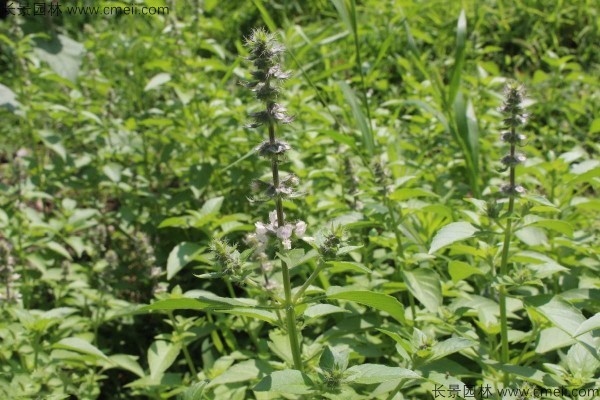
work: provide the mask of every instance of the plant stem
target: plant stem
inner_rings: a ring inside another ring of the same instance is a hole
[[[506,300],[506,289],[504,284],[500,284],[499,289],[500,314],[501,324],[501,362],[506,365],[509,361],[508,332]],[[507,276],[508,259],[512,229],[512,216],[514,209],[514,198],[515,194],[511,192],[509,198],[509,203],[507,215],[507,220],[503,245],[500,269],[500,278]],[[515,166],[510,166],[510,187],[515,188]],[[511,142],[510,151],[511,158],[515,156],[515,144]],[[504,385],[508,387],[509,381],[509,373],[504,374]],[[513,128],[511,133],[514,135],[515,131]]]
[[[294,303],[295,305],[305,291],[310,285],[318,276],[325,266],[325,261],[321,260],[318,265],[305,282],[299,289],[296,293],[292,300],[293,305]]]
[[[303,369],[299,339],[296,323],[296,317],[291,292],[291,280],[288,266],[282,259],[281,262],[285,299],[284,304],[285,308],[289,342],[293,357],[294,367],[298,370],[302,371]],[[276,155],[271,158],[271,162],[273,185],[276,189],[279,188],[280,182],[279,180],[278,157]],[[282,199],[280,196],[276,196],[275,198],[278,227],[283,227],[285,224]],[[269,140],[271,144],[275,144],[275,128],[273,122],[270,122],[268,126]],[[271,106],[269,104],[267,108]]]
[[[197,379],[197,375],[198,373],[196,369],[188,349],[183,339],[181,329],[174,317],[173,312],[169,312],[168,314],[172,324],[177,333],[177,334],[181,341],[182,350],[187,363],[190,370],[194,376],[194,379]]]

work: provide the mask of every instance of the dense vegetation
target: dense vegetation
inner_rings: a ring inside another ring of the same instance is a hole
[[[455,1],[333,0],[166,1],[170,14],[150,16],[114,15],[8,16],[0,27],[0,399],[125,398],[240,399],[315,398],[347,399],[534,398],[534,394],[501,394],[500,389],[561,389],[545,396],[554,399],[599,398],[600,288],[600,175],[599,8],[594,0]]]

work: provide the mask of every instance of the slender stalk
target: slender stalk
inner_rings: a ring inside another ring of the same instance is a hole
[[[305,282],[299,289],[296,293],[292,300],[293,303],[296,304],[306,290],[318,276],[320,272],[324,269],[325,265],[325,261],[321,260],[318,265],[308,278],[307,278]]]
[[[286,323],[288,332],[288,336],[293,357],[294,367],[298,370],[302,371],[303,369],[299,339],[299,335],[297,329],[295,312],[294,307],[294,302],[291,293],[291,282],[288,265],[282,260],[281,261],[285,300],[284,304],[286,315]],[[273,186],[277,189],[280,184],[278,162],[279,164],[278,156],[271,157],[271,163]],[[284,227],[285,223],[282,198],[279,196],[275,197],[277,220],[278,227]],[[269,138],[270,145],[275,145],[275,128],[273,122],[269,122],[268,128]]]
[[[194,379],[197,379],[197,375],[198,373],[192,360],[191,356],[182,336],[181,328],[175,319],[172,312],[169,312],[168,314],[171,322],[179,337],[181,341],[182,350],[190,371],[194,375]]]

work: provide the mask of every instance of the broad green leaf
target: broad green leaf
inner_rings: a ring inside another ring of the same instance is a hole
[[[96,347],[90,343],[80,338],[73,337],[61,339],[58,343],[56,343],[52,346],[53,348],[64,349],[77,352],[84,354],[93,356],[104,360],[108,359],[105,354]]]
[[[117,183],[121,181],[121,176],[123,169],[123,168],[120,164],[114,163],[109,163],[102,168],[102,170],[107,177],[113,182]]]
[[[244,317],[249,317],[261,320],[272,324],[273,325],[277,325],[278,319],[276,315],[272,312],[267,310],[252,308],[235,307],[228,309],[222,310],[218,310],[215,312],[226,313]]]
[[[497,370],[510,373],[510,374],[515,375],[526,381],[537,385],[542,387],[546,387],[559,386],[559,382],[553,379],[551,375],[531,367],[516,365],[504,365],[497,363],[491,362],[490,366]]]
[[[464,338],[457,337],[453,337],[444,341],[436,343],[432,348],[432,359],[440,359],[456,352],[475,346],[476,343],[471,340]]]
[[[348,383],[367,384],[373,384],[402,379],[417,379],[421,378],[420,375],[413,371],[404,368],[396,367],[392,367],[376,364],[363,364],[351,367],[346,370],[344,382]]]
[[[175,275],[186,265],[192,260],[194,255],[198,253],[202,246],[192,243],[188,242],[183,242],[174,248],[169,255],[167,262],[167,279],[169,280]]]
[[[167,73],[159,73],[151,78],[148,82],[144,88],[144,91],[149,91],[157,88],[163,85],[171,80],[171,75]]]
[[[55,73],[73,82],[77,79],[83,57],[85,53],[85,49],[84,45],[62,34],[52,35],[51,39],[42,39],[40,38],[36,40],[37,47],[35,49],[35,53],[41,60],[46,62]]]
[[[38,132],[40,138],[46,147],[53,151],[55,153],[65,162],[67,158],[67,153],[60,136],[49,131],[45,130],[42,130]]]
[[[340,351],[338,349],[328,346],[326,346],[319,360],[319,366],[323,371],[330,372],[342,372],[346,370],[348,365],[349,357],[349,350],[345,349]]]
[[[142,368],[137,361],[135,357],[130,355],[124,354],[116,354],[109,357],[110,362],[120,368],[131,372],[141,378],[145,376],[145,374]]]
[[[56,253],[61,255],[65,258],[69,260],[73,260],[70,254],[67,249],[63,246],[56,242],[52,241],[45,244],[45,247],[55,252]]]
[[[326,263],[332,267],[327,270],[333,274],[342,272],[351,271],[369,274],[371,273],[371,270],[361,263],[356,262],[344,261],[331,261]]]
[[[253,390],[259,392],[270,392],[301,395],[304,394],[310,394],[313,390],[313,383],[307,375],[297,370],[288,370],[276,371],[262,379],[259,383],[254,386]]]
[[[440,249],[453,243],[470,238],[479,230],[467,222],[454,222],[442,227],[434,237],[429,250],[429,254],[433,254]]]
[[[208,383],[207,388],[230,383],[243,382],[263,377],[273,371],[272,367],[264,361],[258,360],[246,360],[232,366]]]
[[[199,213],[203,216],[209,215],[210,214],[214,214],[219,212],[223,203],[224,197],[216,197],[208,200],[204,203]]]
[[[205,388],[208,382],[206,381],[200,381],[202,382],[197,382],[193,384],[189,387],[183,392],[183,400],[201,400],[205,399],[204,394]]]
[[[597,376],[596,372],[600,367],[600,359],[597,359],[586,347],[579,343],[577,343],[570,348],[567,354],[566,363],[571,373],[577,378],[582,378],[586,380],[590,380]]]
[[[541,296],[528,297],[524,299],[526,304],[529,306],[534,307],[535,310],[543,315],[558,328],[569,334],[572,337],[576,336],[577,331],[582,324],[586,321],[585,318],[578,309],[558,296],[544,295],[540,295]]]
[[[139,309],[140,312],[155,310],[202,310],[216,306],[216,304],[209,302],[191,298],[173,298],[167,299],[159,300],[149,305],[144,306]],[[226,305],[221,305],[220,308],[226,308],[231,307]]]
[[[409,291],[432,313],[437,313],[442,303],[441,283],[441,279],[435,270],[425,268],[418,268],[410,271],[406,270],[401,272]]]
[[[20,104],[17,100],[16,94],[9,88],[7,86],[0,84],[0,108],[4,108],[10,110],[8,111],[13,111],[17,110],[20,106]]]
[[[583,322],[581,324],[574,333],[573,337],[574,336],[576,337],[588,332],[595,330],[600,330],[600,313],[595,314],[595,315]]]
[[[393,200],[400,201],[412,198],[419,197],[438,197],[435,193],[424,189],[416,188],[400,188],[391,193],[389,197]]]
[[[309,306],[304,312],[303,315],[308,319],[313,319],[318,318],[335,313],[346,313],[350,311],[334,305],[328,304],[318,304]]]
[[[148,362],[150,370],[150,376],[152,379],[156,379],[170,367],[176,360],[181,350],[180,345],[165,341],[160,340],[153,343],[148,350]]]
[[[527,225],[527,227],[539,227],[549,229],[563,234],[570,237],[573,235],[573,229],[572,225],[564,221],[548,219],[542,219],[544,220],[539,220]]]
[[[381,293],[364,290],[358,290],[350,289],[334,286],[333,286],[328,289],[326,295],[328,299],[333,299],[353,301],[388,313],[395,319],[401,323],[405,323],[404,308],[402,304],[394,297]]]
[[[452,281],[456,283],[469,277],[473,275],[485,275],[482,271],[475,267],[465,262],[461,261],[451,260],[448,265],[448,271],[452,279]]]

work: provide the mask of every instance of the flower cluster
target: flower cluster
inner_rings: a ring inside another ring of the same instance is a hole
[[[250,53],[248,60],[252,62],[255,69],[251,73],[254,80],[243,84],[255,93],[256,98],[265,103],[265,109],[249,115],[254,121],[248,126],[252,128],[275,123],[289,123],[293,121],[293,118],[287,114],[287,109],[276,101],[281,89],[281,83],[290,77],[290,73],[283,70],[281,63],[281,56],[285,50],[284,46],[277,42],[274,35],[270,34],[262,29],[255,29],[247,40],[246,44],[249,49]]]
[[[15,272],[15,260],[12,255],[13,247],[8,241],[3,238],[0,238],[0,282],[5,285],[5,291],[0,293],[0,301],[3,300],[9,302],[20,300],[22,297],[18,290],[12,284],[20,279],[21,275]]]
[[[510,170],[510,183],[503,185],[501,189],[504,194],[513,197],[525,193],[525,189],[521,186],[515,183],[515,170],[516,166],[525,162],[527,157],[524,154],[516,152],[516,146],[520,144],[526,139],[525,135],[519,134],[516,130],[527,122],[528,115],[524,110],[524,87],[516,82],[511,82],[505,87],[503,104],[500,109],[504,116],[503,120],[504,130],[501,134],[501,139],[510,144],[510,152],[500,160],[503,165],[505,170]]]
[[[216,263],[220,268],[220,274],[237,280],[240,278],[243,267],[243,260],[241,255],[236,246],[232,246],[223,241],[215,238],[210,245],[210,249],[214,255]]]
[[[256,231],[249,236],[249,241],[255,243],[259,249],[266,247],[270,236],[280,239],[284,248],[288,250],[291,249],[291,242],[292,234],[299,238],[303,237],[306,231],[307,225],[304,221],[297,221],[295,224],[287,223],[281,226],[278,225],[277,212],[272,210],[269,215],[269,223],[256,222]]]

